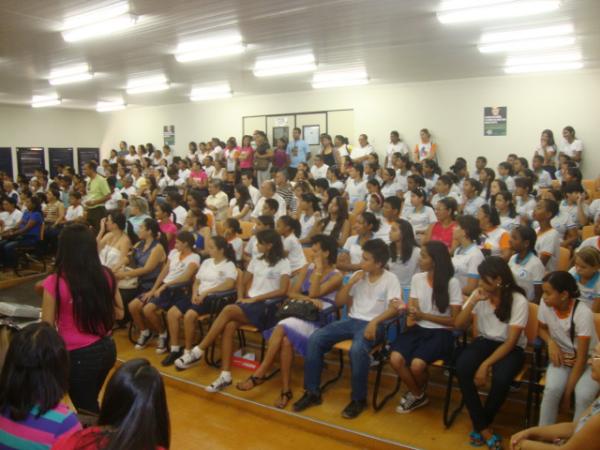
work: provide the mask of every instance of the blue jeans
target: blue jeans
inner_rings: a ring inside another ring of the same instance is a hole
[[[13,239],[0,241],[0,263],[6,267],[16,267],[17,261],[16,253],[17,249],[21,246],[28,246],[36,243],[38,239],[34,236],[19,236]]]
[[[304,389],[310,393],[316,394],[320,393],[321,376],[324,355],[331,350],[336,343],[349,339],[353,341],[349,354],[351,366],[351,385],[352,389],[351,398],[358,401],[366,400],[368,388],[368,374],[370,366],[370,352],[374,345],[383,337],[383,326],[378,327],[376,339],[372,341],[365,339],[363,334],[368,322],[363,320],[349,318],[331,323],[313,333],[309,338],[304,367]]]

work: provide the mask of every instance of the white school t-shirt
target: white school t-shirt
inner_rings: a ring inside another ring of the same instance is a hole
[[[235,237],[235,238],[228,242],[232,247],[234,251],[235,255],[236,261],[242,261],[244,245],[243,240],[239,237]]]
[[[508,322],[501,322],[495,314],[495,310],[490,301],[486,300],[479,301],[474,308],[472,313],[476,315],[477,327],[480,336],[493,341],[502,342],[506,341],[508,337],[508,330],[509,326],[517,326],[522,328],[517,344],[520,348],[525,348],[527,342],[527,338],[523,331],[525,328],[528,320],[529,306],[527,299],[520,293],[513,293],[513,300],[511,312]]]
[[[510,232],[511,231],[515,228],[520,225],[520,221],[518,216],[513,218],[509,216],[505,215],[503,216],[499,216],[501,222],[500,227],[505,230]]]
[[[437,193],[432,197],[431,202],[432,207],[435,208],[435,207],[439,201],[443,199],[443,198],[450,197],[454,198],[457,202],[459,205],[461,202],[461,198],[460,194],[454,191],[451,191],[447,194],[441,194]]]
[[[524,289],[527,297],[530,301],[534,300],[535,294],[535,286],[541,286],[546,269],[540,259],[534,253],[530,253],[522,260],[517,259],[520,255],[516,254],[511,257],[509,261],[509,266],[518,285]]]
[[[120,201],[123,200],[123,196],[119,190],[115,189],[111,195],[110,200],[106,201],[105,206],[106,210],[110,211],[111,210],[116,210],[120,208]]]
[[[173,213],[175,214],[175,220],[176,224],[183,226],[185,222],[188,212],[183,206],[179,205],[177,207],[173,209]]]
[[[310,173],[314,179],[326,178],[327,172],[327,171],[329,167],[327,164],[324,164],[320,167],[315,166],[317,165],[312,165],[310,169]]]
[[[358,264],[361,262],[363,251],[362,247],[359,242],[359,235],[354,235],[349,237],[348,237],[343,247],[344,250],[349,253],[351,262],[353,264]]]
[[[379,239],[383,240],[386,244],[390,244],[390,236],[391,226],[387,221],[384,217],[380,218],[380,226],[377,232],[373,234],[373,239]]]
[[[301,227],[301,231],[300,238],[301,240],[307,238],[312,230],[315,224],[316,220],[315,215],[311,215],[309,216],[304,213],[301,213],[299,219]]]
[[[473,243],[467,248],[458,247],[455,252],[452,261],[455,271],[455,276],[460,282],[461,289],[465,287],[469,279],[479,279],[478,266],[483,262],[485,258],[477,244]]]
[[[576,250],[577,251],[578,251],[583,248],[588,247],[594,247],[599,250],[600,250],[600,236],[592,236],[592,237],[585,239]]]
[[[400,141],[395,144],[391,142],[388,143],[386,150],[386,154],[388,158],[387,168],[393,168],[392,160],[392,156],[396,153],[400,153],[403,155],[409,155],[409,149],[406,143],[402,141]]]
[[[433,209],[429,206],[425,206],[419,211],[413,210],[408,217],[406,217],[413,227],[415,233],[420,232],[425,232],[429,226],[437,221],[437,218]]]
[[[163,281],[163,283],[167,283],[172,281],[184,274],[190,265],[194,264],[199,267],[200,263],[200,256],[193,252],[188,255],[182,260],[180,260],[180,252],[174,248],[169,254],[168,258],[169,262],[169,270],[166,276]]]
[[[352,210],[354,206],[357,201],[364,201],[368,192],[365,181],[356,181],[350,178],[346,182],[345,192],[347,193],[348,197],[349,209]]]
[[[596,272],[596,274],[585,284],[581,283],[581,279],[574,266],[568,271],[574,278],[577,282],[580,294],[579,300],[583,302],[592,310],[596,299],[600,299],[600,272]]]
[[[384,198],[392,197],[397,195],[397,192],[402,190],[401,186],[395,180],[391,183],[388,183],[384,184],[381,188],[381,193]]]
[[[546,255],[551,256],[546,265],[546,271],[549,272],[555,271],[557,264],[560,251],[560,235],[556,229],[550,229],[542,233],[538,232],[535,247],[536,253],[541,256]]]
[[[583,152],[584,148],[583,143],[580,139],[575,139],[570,145],[564,138],[559,145],[559,151],[564,154],[572,158],[573,158],[576,152]]]
[[[573,222],[571,215],[564,211],[560,211],[555,217],[551,219],[551,224],[552,228],[553,228],[559,232],[561,239],[563,239],[565,235],[569,230],[577,228],[576,222]]]
[[[578,304],[573,316],[574,303],[566,317],[562,318],[558,316],[554,308],[549,307],[542,301],[539,306],[538,313],[538,320],[548,326],[548,331],[552,339],[560,348],[561,352],[567,355],[575,355],[577,342],[577,337],[587,337],[591,338],[588,354],[591,355],[595,346],[597,339],[594,324],[593,313],[583,301]],[[571,341],[571,324],[573,324],[574,330],[574,339]]]
[[[422,272],[414,275],[411,281],[410,290],[410,299],[417,299],[419,308],[421,312],[441,317],[451,317],[451,310],[449,306],[444,313],[441,313],[433,300],[433,289],[428,280],[428,272]],[[461,306],[463,302],[462,292],[460,284],[457,278],[453,277],[448,282],[449,305],[453,306]],[[420,327],[432,329],[447,328],[440,324],[425,320],[419,320],[416,322]]]
[[[352,298],[352,305],[348,314],[350,318],[367,321],[370,321],[387,310],[390,301],[394,299],[401,299],[401,287],[395,275],[385,269],[378,280],[373,283],[369,281],[367,276],[356,283],[350,290],[350,295]]]
[[[234,263],[226,259],[223,260],[219,263],[217,265],[212,257],[203,261],[196,275],[196,279],[199,281],[198,292],[199,294],[220,285],[228,279],[237,280],[237,271]]]
[[[11,213],[4,212],[0,213],[0,218],[4,223],[3,231],[14,229],[18,225],[22,218],[23,213],[18,209],[13,209],[15,210]]]
[[[560,212],[568,214],[573,222],[578,226],[580,225],[579,217],[578,212],[578,204],[570,205],[564,200],[560,203],[559,208]],[[587,217],[589,216],[589,207],[585,202],[582,206],[584,215]]]
[[[84,213],[84,208],[80,205],[74,206],[70,205],[67,209],[65,216],[66,221],[73,221],[81,217],[83,217]]]
[[[370,154],[375,153],[375,151],[373,147],[369,144],[368,144],[364,147],[359,146],[361,145],[357,145],[352,149],[351,156],[352,160],[357,160],[355,159],[361,158]]]
[[[522,218],[528,218],[528,219],[532,218],[533,212],[535,208],[536,204],[536,200],[532,197],[528,197],[527,199],[523,199],[519,195],[516,199],[516,211],[518,215]]]
[[[477,196],[472,199],[468,199],[464,205],[463,210],[464,215],[476,216],[480,208],[486,203],[484,199],[479,196]]]
[[[290,276],[291,274],[290,264],[287,258],[281,259],[278,263],[271,267],[268,262],[262,258],[253,258],[248,265],[247,271],[253,275],[252,283],[247,295],[251,298],[262,295],[274,291],[279,290],[282,276]]]
[[[421,251],[419,247],[415,246],[409,259],[404,264],[399,256],[398,256],[395,262],[390,259],[388,265],[389,271],[395,275],[403,288],[406,287],[410,287],[413,276],[419,271],[420,255]]]
[[[245,253],[251,257],[249,258],[255,258],[261,256],[262,256],[262,254],[258,252],[257,243],[258,243],[257,239],[255,235],[252,235],[245,247],[244,252]]]
[[[290,269],[293,273],[307,264],[302,245],[297,237],[293,233],[283,239],[283,244],[284,250],[288,253],[287,258],[289,262]]]

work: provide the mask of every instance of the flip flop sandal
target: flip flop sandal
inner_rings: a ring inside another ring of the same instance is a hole
[[[266,377],[259,377],[251,376],[248,378],[243,382],[236,384],[236,388],[241,391],[248,391],[262,384],[266,381]],[[250,386],[248,387],[247,383],[250,383]]]
[[[485,443],[483,436],[479,433],[475,431],[472,431],[469,435],[470,441],[470,445],[474,447],[482,447]]]
[[[293,398],[292,390],[288,390],[290,391],[281,392],[279,400],[275,405],[278,409],[284,409],[292,398]]]

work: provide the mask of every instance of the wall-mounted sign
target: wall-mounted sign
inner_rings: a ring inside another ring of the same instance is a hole
[[[503,107],[494,106],[492,107],[484,107],[484,136],[506,136],[507,132],[507,107],[503,106]]]

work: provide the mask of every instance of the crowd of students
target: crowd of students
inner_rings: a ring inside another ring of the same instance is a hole
[[[272,149],[263,131],[244,137],[239,147],[235,138],[190,145],[186,157],[174,156],[168,146],[158,151],[151,144],[127,147],[125,142],[98,166],[88,162],[81,177],[66,166],[52,182],[40,168],[33,179],[3,180],[0,261],[5,267],[15,266],[18,247],[42,238],[50,253],[56,249],[55,272],[43,282],[43,320],[57,328],[70,358],[69,393],[76,409],[102,414],[97,401],[100,388],[116,357],[111,327],[132,320],[138,333],[135,349],[144,349],[156,338],[156,353],[165,355],[162,364],[182,371],[199,364],[220,336],[221,372],[206,389],[215,393],[233,384],[231,368],[236,332],[244,325],[256,326],[268,340],[266,356],[253,374],[235,385],[245,392],[267,381],[270,369],[279,357],[282,387],[274,405],[284,409],[292,399],[291,370],[295,353],[304,358],[304,393],[292,406],[298,412],[322,402],[321,377],[325,356],[338,341],[351,340],[351,397],[341,416],[355,419],[366,407],[371,351],[386,339],[385,324],[405,315],[407,327],[391,343],[390,364],[407,388],[395,411],[404,415],[427,404],[428,365],[439,360],[451,361],[455,355],[455,331],[472,327],[476,333],[456,359],[457,377],[473,426],[470,443],[495,449],[503,446],[493,424],[524,361],[531,304],[538,304],[539,337],[547,344],[549,361],[539,427],[515,436],[513,448],[547,448],[536,442],[558,433],[568,446],[599,429],[597,342],[594,313],[600,313],[600,198],[600,182],[594,180],[584,188],[581,170],[583,145],[571,127],[564,127],[562,143],[556,145],[551,130],[544,130],[531,160],[512,154],[494,170],[481,155],[473,168],[461,157],[444,173],[436,162],[438,149],[427,129],[421,130],[421,142],[413,151],[392,131],[383,162],[364,134],[353,149],[342,136],[321,135],[321,151],[313,156],[297,128],[290,143],[281,138]],[[213,309],[212,294],[236,289],[237,301],[222,308],[202,340],[195,345],[197,319]],[[281,297],[305,304],[304,313],[281,317]],[[573,425],[553,425],[560,411],[569,412],[574,397]],[[491,374],[491,388],[483,403],[478,392]],[[4,417],[19,421],[24,415],[3,410]],[[593,223],[593,236],[583,239],[583,227]],[[156,446],[168,447],[168,434],[154,441]],[[320,320],[306,318],[321,310]]]

